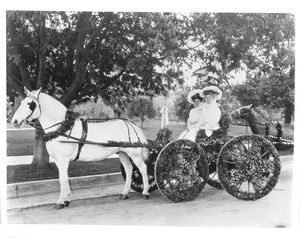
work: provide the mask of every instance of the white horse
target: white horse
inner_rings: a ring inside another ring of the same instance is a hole
[[[54,133],[59,128],[60,123],[64,122],[67,110],[65,106],[52,97],[44,93],[41,93],[41,89],[31,92],[25,88],[25,92],[27,96],[22,102],[12,119],[12,124],[19,128],[23,122],[27,123],[37,118],[46,134],[50,132]],[[121,162],[125,169],[126,175],[126,179],[124,189],[120,195],[120,199],[124,199],[128,198],[128,193],[130,189],[132,173],[132,165],[129,158],[131,158],[141,172],[143,179],[143,194],[147,200],[149,196],[148,190],[149,186],[148,182],[147,169],[145,162],[148,158],[149,151],[144,147],[108,147],[104,145],[94,144],[84,144],[78,158],[79,161],[97,161],[105,159],[116,153],[118,154]],[[63,143],[62,141],[75,141],[64,136],[59,136],[46,142],[46,147],[49,155],[53,157],[59,170],[60,191],[60,195],[55,207],[59,209],[69,205],[70,201],[70,190],[68,178],[68,172],[69,161],[73,160],[77,157],[79,145],[78,143]],[[88,123],[87,134],[86,140],[98,143],[105,143],[109,141],[129,142],[129,135],[131,142],[136,142],[147,143],[146,138],[140,128],[131,123],[120,120],[112,120],[110,121],[95,123]],[[80,120],[76,119],[73,127],[65,134],[75,138],[82,138],[83,127]]]

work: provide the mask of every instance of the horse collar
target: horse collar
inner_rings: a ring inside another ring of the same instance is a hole
[[[57,124],[61,124],[60,125],[57,129],[57,130],[50,132],[46,133],[43,137],[44,141],[46,141],[46,142],[56,138],[59,136],[63,135],[72,128],[75,122],[75,121],[79,116],[80,115],[71,111],[67,110],[65,117],[65,120],[62,122]]]

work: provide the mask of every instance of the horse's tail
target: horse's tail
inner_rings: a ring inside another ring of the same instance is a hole
[[[132,122],[121,119],[122,120],[124,121],[128,129],[128,134],[130,134],[129,129],[130,128],[132,129],[134,133],[133,133],[136,137],[137,141],[141,143],[148,143],[148,142],[143,132],[140,127],[139,127]],[[148,148],[146,147],[141,147],[141,156],[143,161],[146,162],[149,158],[149,154],[150,152]]]

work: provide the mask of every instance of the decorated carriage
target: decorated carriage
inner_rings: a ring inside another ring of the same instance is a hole
[[[206,183],[218,189],[224,189],[230,194],[238,199],[249,200],[255,200],[263,197],[273,190],[278,180],[281,168],[278,152],[266,136],[258,135],[243,135],[235,137],[228,135],[228,130],[230,126],[230,116],[227,114],[222,114],[220,121],[220,129],[214,131],[210,137],[207,137],[203,129],[198,131],[195,142],[190,140],[182,139],[172,140],[172,133],[167,127],[160,130],[155,141],[149,141],[150,158],[147,163],[150,192],[159,189],[164,196],[175,202],[187,201],[195,198],[200,194]],[[133,162],[133,170],[131,188],[136,191],[141,192],[143,188],[142,178],[140,173]],[[121,166],[121,171],[125,180],[125,172],[123,166]]]
[[[60,102],[39,90],[31,92],[25,88],[26,96],[12,119],[13,126],[19,127],[24,122],[30,123],[37,118],[42,126],[37,129],[43,129],[45,133],[44,137],[49,155],[53,157],[59,170],[60,189],[60,195],[55,207],[59,209],[69,205],[71,192],[68,181],[68,166],[70,161],[95,161],[107,158],[113,154],[118,154],[122,165],[121,170],[126,183],[120,198],[127,199],[130,188],[140,192],[148,199],[150,192],[158,188],[164,196],[175,202],[188,201],[197,197],[207,183],[217,188],[223,188],[234,197],[245,200],[253,200],[261,198],[268,194],[275,186],[279,177],[281,167],[278,153],[272,143],[264,135],[243,135],[234,138],[228,135],[228,129],[230,125],[229,115],[223,114],[219,122],[220,128],[214,131],[208,138],[203,130],[199,130],[195,141],[184,139],[172,140],[172,132],[166,128],[160,130],[155,141],[147,141],[141,129],[129,121],[119,119],[102,122],[95,120],[87,120],[79,117],[64,107]]]

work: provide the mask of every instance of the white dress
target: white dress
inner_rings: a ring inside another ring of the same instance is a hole
[[[218,123],[220,119],[221,115],[221,112],[216,102],[212,102],[211,104],[204,103],[202,104],[198,107],[191,110],[189,114],[188,125],[188,129],[182,132],[178,138],[179,139],[188,139],[194,141],[195,141],[197,133],[199,129],[205,129],[205,132],[207,136],[211,135],[213,130],[216,130],[220,128]]]

